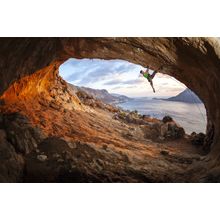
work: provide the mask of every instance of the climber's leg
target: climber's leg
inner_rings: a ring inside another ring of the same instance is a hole
[[[158,73],[159,70],[160,72],[163,68],[163,67],[162,65],[159,69],[154,71],[151,76],[152,80],[155,76],[157,72]]]
[[[154,88],[152,78],[151,78],[148,80],[152,88],[154,93],[155,93],[155,89]]]
[[[151,75],[151,79],[153,79],[158,71],[156,69]]]
[[[155,90],[152,82],[150,83],[154,93],[155,93]]]

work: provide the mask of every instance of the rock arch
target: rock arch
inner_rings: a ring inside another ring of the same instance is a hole
[[[219,136],[220,130],[220,95],[219,91],[220,85],[220,44],[218,39],[214,38],[2,38],[0,41],[0,95],[16,80],[26,75],[32,74],[42,69],[46,66],[54,65],[55,62],[58,67],[70,57],[82,58],[122,59],[145,66],[149,64],[152,69],[156,69],[162,65],[164,66],[163,73],[170,75],[182,82],[195,92],[203,101],[206,107],[208,120],[207,133],[209,138],[207,142],[211,147],[211,152],[208,156],[212,159],[210,165],[215,166],[219,164],[220,148],[220,140]]]

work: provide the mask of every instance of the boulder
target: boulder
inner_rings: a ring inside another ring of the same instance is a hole
[[[166,139],[175,140],[173,139],[178,139],[184,137],[185,133],[184,129],[177,124],[172,120],[173,121],[168,120],[166,123],[158,121],[151,124],[146,125],[143,131],[145,134],[145,138],[146,138],[159,141],[159,140],[162,141]]]
[[[172,122],[173,121],[172,117],[168,116],[164,116],[162,120],[164,122],[162,123]]]
[[[16,151],[23,154],[27,154],[32,151],[32,150],[37,148],[38,143],[40,143],[45,137],[45,136],[41,131],[39,128],[33,126],[29,121],[27,117],[22,115],[18,113],[11,113],[13,114],[8,114],[3,116],[4,125],[7,136],[7,140],[13,145]]]
[[[126,122],[127,123],[131,123],[139,125],[144,125],[148,124],[148,123],[143,116],[138,114],[137,111],[129,112],[123,111],[119,111],[117,108],[117,112],[113,115],[113,119],[118,120],[120,119]],[[112,109],[114,113],[114,110],[116,110],[116,109]]]
[[[158,139],[159,133],[158,127],[156,125],[150,126],[146,125],[146,126],[143,125],[142,129],[144,133],[144,137],[147,139],[155,140],[156,141]]]
[[[166,122],[166,124],[162,124],[160,128],[160,135],[163,137],[165,137],[168,132],[168,128],[169,130],[168,125]]]
[[[4,130],[0,129],[0,182],[21,182],[22,180],[24,165],[24,161],[21,155],[17,154],[15,150],[11,144],[7,141],[6,137],[6,133]]]
[[[60,154],[65,151],[71,149],[68,143],[64,140],[60,138],[54,137],[49,137],[45,139],[40,143],[38,144],[38,148],[40,152],[44,152],[48,157],[51,155],[56,154]]]
[[[160,136],[161,136],[167,139],[178,139],[184,137],[185,133],[184,129],[177,124],[172,120],[173,121],[167,120],[169,121],[165,123],[160,126]]]
[[[37,159],[43,162],[47,160],[47,156],[45,155],[37,155]]]
[[[198,134],[194,132],[192,132],[190,136],[190,139],[192,144],[197,146],[201,146],[205,144],[204,143],[206,136],[204,133],[198,133]]]

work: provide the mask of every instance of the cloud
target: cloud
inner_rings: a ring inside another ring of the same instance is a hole
[[[103,85],[112,85],[119,84],[123,83],[123,80],[119,79],[114,79],[103,83]]]
[[[120,86],[116,86],[111,88],[113,90],[123,89],[122,88],[124,87]]]
[[[119,93],[124,94],[130,96],[144,96],[147,94],[156,95],[163,95],[175,93],[185,87],[179,83],[179,84],[169,76],[161,73],[157,73],[154,79],[154,85],[157,92],[153,94],[152,89],[150,85],[147,80],[143,77],[139,77],[139,70],[144,68],[139,65],[133,64],[126,61],[118,60],[111,60],[87,59],[70,59],[60,66],[60,75],[67,81],[73,84],[80,86],[84,86],[99,89],[106,89],[111,92],[116,91]]]
[[[143,79],[144,78],[137,78],[139,79],[129,80],[123,81],[123,84],[130,85],[139,84],[144,82]]]
[[[69,70],[69,73],[64,73],[65,79],[65,80],[70,81],[74,81],[79,80],[79,84],[87,84],[92,83],[97,81],[110,79],[113,77],[122,75],[127,72],[135,71],[137,69],[137,65],[127,62],[128,61],[112,60],[108,61],[104,60],[99,60],[93,59],[95,60],[85,59],[80,60],[74,59],[70,59],[60,67],[61,76],[63,72],[66,72]]]
[[[132,79],[128,80],[116,79],[111,80],[104,83],[102,84],[105,85],[113,85],[117,84],[124,85],[133,85],[145,83],[145,79],[144,81],[143,78],[140,78],[136,79]]]

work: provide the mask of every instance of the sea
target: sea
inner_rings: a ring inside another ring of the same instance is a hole
[[[118,106],[125,110],[131,110],[129,111],[137,110],[139,113],[160,119],[167,115],[171,116],[180,126],[184,128],[184,129],[187,134],[191,134],[193,132],[197,133],[201,132],[206,133],[206,126],[207,122],[206,111],[204,104],[194,104],[182,102],[170,101],[162,100],[158,99],[144,98],[134,98],[130,100],[122,103],[118,103],[117,106]]]

